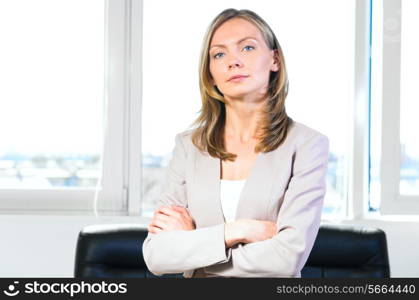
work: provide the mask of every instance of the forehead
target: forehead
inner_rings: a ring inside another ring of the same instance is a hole
[[[210,46],[217,44],[224,44],[238,40],[245,37],[251,37],[256,38],[261,41],[264,41],[262,34],[257,26],[249,21],[242,18],[234,18],[229,20],[224,23],[215,31],[211,40]]]

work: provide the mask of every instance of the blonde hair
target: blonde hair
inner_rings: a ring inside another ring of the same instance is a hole
[[[203,44],[201,50],[199,69],[199,83],[202,105],[198,118],[193,122],[192,141],[195,146],[200,150],[206,152],[213,157],[217,157],[223,160],[227,160],[234,161],[237,155],[226,151],[224,144],[224,133],[226,113],[225,108],[225,99],[216,86],[211,83],[211,76],[209,68],[209,49],[211,40],[215,31],[224,23],[233,18],[242,18],[254,24],[261,32],[264,37],[266,43],[271,50],[275,50],[279,63],[279,70],[276,72],[272,72],[269,79],[268,98],[263,112],[263,116],[258,125],[260,142],[255,147],[255,152],[269,152],[275,150],[283,143],[286,138],[288,129],[293,122],[291,118],[287,116],[284,103],[288,92],[288,80],[283,53],[278,41],[269,25],[259,16],[255,13],[249,10],[226,9],[219,14],[210,24],[204,37]]]

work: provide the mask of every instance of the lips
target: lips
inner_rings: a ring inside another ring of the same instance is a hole
[[[231,76],[228,80],[229,81],[238,80],[249,77],[249,75],[233,75],[235,76]]]

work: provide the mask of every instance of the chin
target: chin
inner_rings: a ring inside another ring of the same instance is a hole
[[[251,89],[245,88],[238,88],[236,89],[232,89],[225,93],[222,93],[226,96],[232,98],[242,98],[255,93],[255,91]]]

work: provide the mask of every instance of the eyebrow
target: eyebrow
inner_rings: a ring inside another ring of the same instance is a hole
[[[239,44],[245,40],[250,39],[252,39],[256,41],[257,42],[259,41],[256,38],[252,37],[245,37],[241,39],[236,43]],[[227,48],[226,47],[226,46],[222,44],[217,44],[210,47],[210,49],[211,49],[215,47]]]

